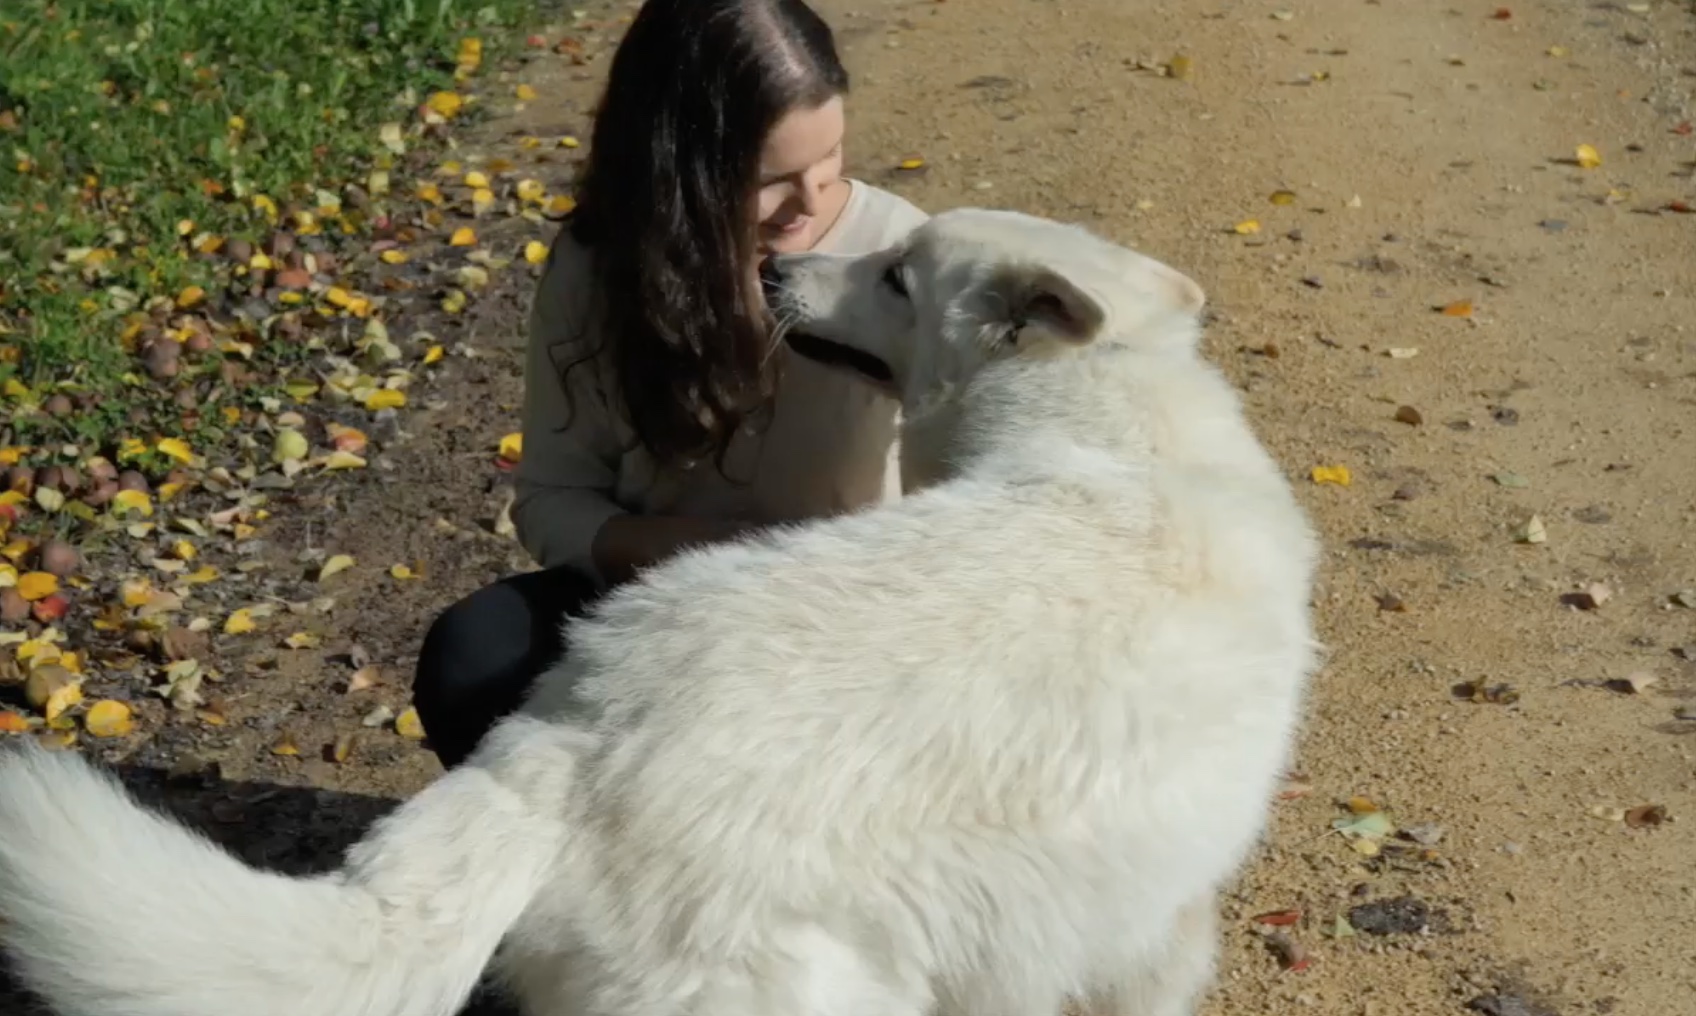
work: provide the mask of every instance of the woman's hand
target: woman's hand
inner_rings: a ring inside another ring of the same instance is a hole
[[[726,542],[759,530],[759,526],[742,520],[668,516],[619,515],[608,519],[597,532],[592,549],[596,565],[610,586],[632,579],[639,570],[660,562],[684,549]]]

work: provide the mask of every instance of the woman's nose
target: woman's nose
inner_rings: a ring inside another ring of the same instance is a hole
[[[824,188],[819,180],[810,175],[803,178],[800,185],[797,189],[797,200],[804,215],[811,217],[817,214],[819,206],[819,200]]]

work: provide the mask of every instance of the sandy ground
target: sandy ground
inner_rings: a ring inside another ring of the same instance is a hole
[[[932,209],[984,203],[1080,221],[1186,270],[1211,296],[1210,354],[1242,385],[1256,423],[1316,517],[1329,547],[1316,609],[1330,658],[1314,689],[1294,780],[1263,848],[1224,902],[1226,953],[1206,1014],[1662,1016],[1696,1009],[1696,612],[1673,599],[1696,582],[1696,214],[1696,141],[1689,129],[1696,82],[1696,12],[1688,4],[1520,3],[1500,18],[1496,4],[1392,0],[1140,3],[1123,0],[823,0],[855,76],[850,168]],[[300,494],[270,546],[279,597],[304,599],[301,555],[326,549],[415,566],[426,580],[397,584],[374,568],[348,574],[336,612],[304,621],[324,636],[324,653],[279,653],[270,642],[222,648],[224,727],[175,720],[105,754],[251,859],[287,868],[321,867],[365,822],[438,771],[421,746],[359,722],[375,708],[404,709],[413,653],[433,611],[524,561],[516,546],[492,532],[507,480],[489,461],[496,439],[517,427],[518,342],[529,282],[514,274],[469,326],[441,334],[459,354],[370,471]],[[552,32],[585,40],[585,62],[542,52],[515,75],[542,95],[465,142],[462,156],[537,161],[521,137],[583,134],[615,28],[598,6]],[[1366,856],[1330,829],[1350,798],[1366,797],[1421,839]],[[345,691],[354,647],[387,675],[377,689]],[[576,154],[545,146],[548,179],[568,180]],[[342,733],[356,734],[353,754],[340,765],[317,756]],[[1347,466],[1349,486],[1315,484],[1313,467]],[[1466,682],[1512,689],[1476,702],[1456,692]],[[297,758],[268,750],[285,733],[304,748]],[[1275,928],[1254,918],[1294,909],[1296,924]],[[1577,165],[1581,144],[1599,151],[1600,167]],[[1516,540],[1534,515],[1547,539]],[[1306,955],[1293,965],[1274,930]],[[1439,311],[1470,300],[1470,317]]]

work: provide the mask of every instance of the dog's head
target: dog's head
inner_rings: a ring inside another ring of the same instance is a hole
[[[963,208],[933,217],[893,249],[856,257],[815,254],[778,255],[765,261],[761,271],[768,301],[791,348],[802,356],[856,373],[900,398],[909,415],[935,404],[941,395],[969,381],[984,366],[1011,358],[1063,355],[1104,339],[1123,345],[1170,341],[1171,330],[1146,326],[1177,315],[1193,319],[1206,300],[1200,287],[1177,270],[1078,228],[1018,213]]]

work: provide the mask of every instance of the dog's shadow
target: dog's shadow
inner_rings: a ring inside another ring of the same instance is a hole
[[[318,874],[338,867],[346,850],[362,836],[374,822],[401,802],[390,798],[303,787],[232,781],[205,773],[188,776],[132,765],[115,767],[113,771],[140,801],[174,816],[254,866],[293,875]],[[0,1010],[18,1016],[52,1016],[50,1009],[28,995],[0,965]],[[516,1016],[515,1008],[485,992],[468,1006],[459,1016]],[[87,962],[100,963],[98,956],[88,956]]]

